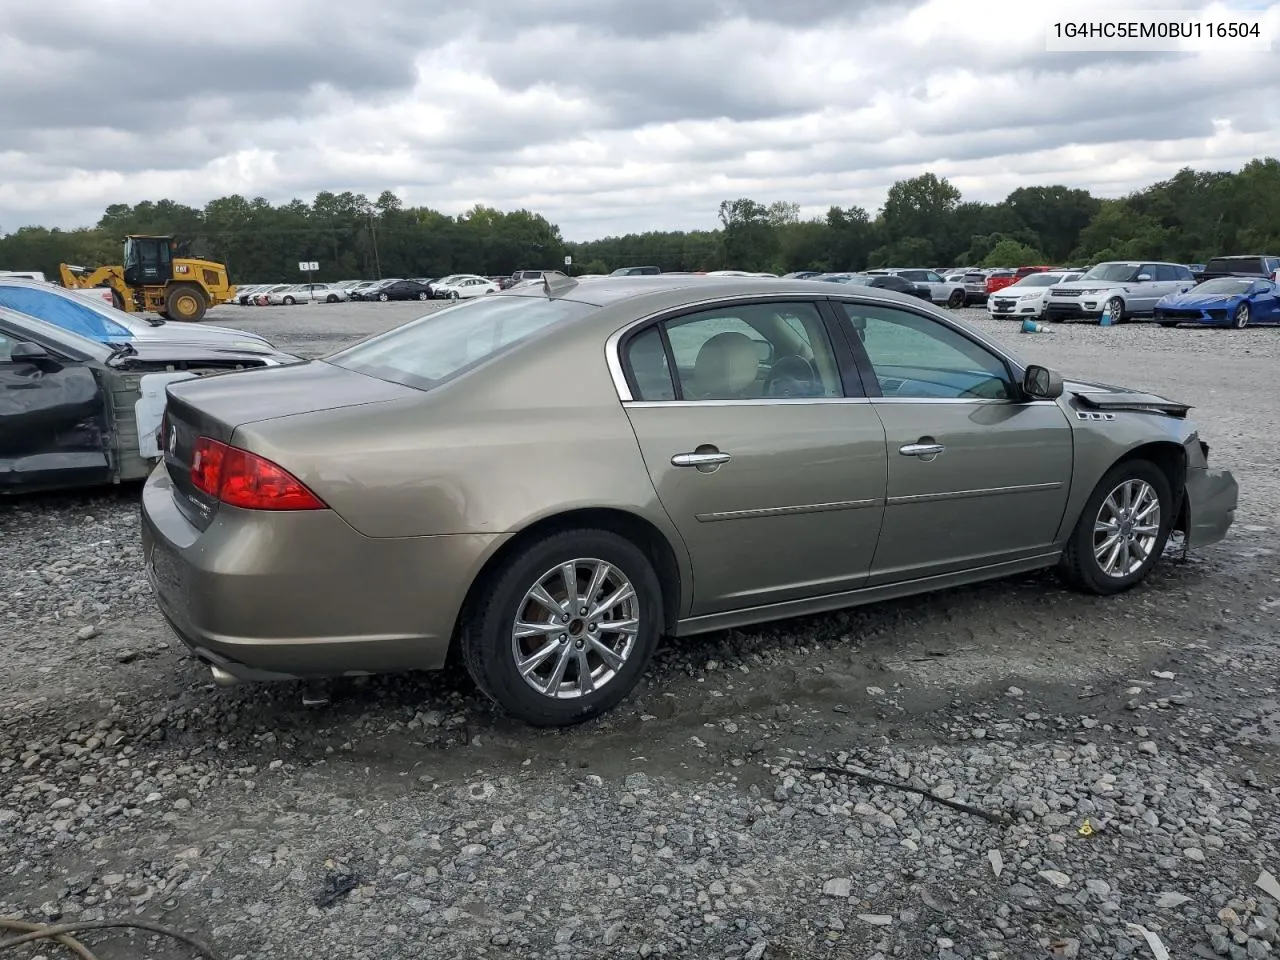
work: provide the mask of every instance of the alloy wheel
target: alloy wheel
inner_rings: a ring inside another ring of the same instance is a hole
[[[517,609],[516,619],[511,629],[511,653],[520,676],[536,692],[553,699],[573,699],[593,694],[613,680],[634,651],[640,629],[640,600],[630,580],[618,567],[600,559],[580,558],[564,562],[546,571],[526,592]]]
[[[1156,490],[1145,480],[1133,478],[1125,480],[1113,489],[1104,500],[1095,521],[1093,539],[1094,556],[1102,573],[1120,580],[1137,572],[1152,554],[1159,535],[1161,523],[1160,501]]]
[[[1234,329],[1243,329],[1248,326],[1250,318],[1249,305],[1246,303],[1241,303],[1237,308],[1232,319]]]

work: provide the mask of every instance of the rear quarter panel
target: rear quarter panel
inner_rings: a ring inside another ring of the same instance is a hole
[[[688,574],[683,544],[660,503],[608,371],[603,344],[618,324],[593,327],[580,325],[557,332],[478,367],[463,377],[409,398],[250,423],[238,428],[231,440],[288,468],[362,535],[383,538],[517,532],[550,516],[580,508],[614,508],[646,519],[664,534]]]

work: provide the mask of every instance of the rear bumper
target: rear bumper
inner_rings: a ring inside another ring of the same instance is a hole
[[[433,537],[369,538],[359,534],[332,511],[260,512],[221,507],[209,528],[201,532],[187,521],[174,502],[171,480],[162,465],[148,478],[142,497],[142,535],[146,568],[160,611],[181,640],[207,663],[246,680],[338,676],[442,667],[463,600],[480,567],[507,535],[462,535]]]
[[[1223,540],[1233,522],[1238,502],[1238,485],[1230,471],[1211,469],[1191,469],[1187,475],[1186,490],[1188,505],[1188,519],[1187,542],[1190,547],[1206,546]]]

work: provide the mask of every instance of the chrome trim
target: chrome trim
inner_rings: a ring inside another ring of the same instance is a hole
[[[673,455],[670,461],[672,466],[679,467],[693,467],[716,466],[731,462],[732,455],[721,452],[691,452]]]
[[[788,516],[804,514],[860,509],[882,506],[884,502],[881,498],[775,507],[759,508],[742,510],[695,514],[696,520],[703,523],[777,516]]]
[[[899,453],[905,456],[925,458],[924,457],[933,458],[945,451],[944,445],[939,443],[913,443],[904,445],[899,448]]]
[[[1057,405],[1055,400],[1034,400],[1024,401],[1001,399],[977,398],[921,398],[899,397],[877,397],[870,400],[874,404],[888,403],[893,404],[974,404],[991,405],[995,404],[1021,407],[1036,405]]]
[[[857,398],[838,397],[834,398],[757,398],[733,400],[720,399],[714,400],[629,401],[624,401],[623,406],[627,409],[636,409],[670,407],[680,408],[691,407],[728,406],[799,405],[824,404],[866,404],[871,401],[867,398]]]
[[[1047,491],[1061,488],[1065,485],[1061,482],[1046,482],[1048,483],[1016,485],[1005,487],[964,490],[941,493],[889,497],[888,502],[889,506],[957,499],[977,498],[990,496]]]

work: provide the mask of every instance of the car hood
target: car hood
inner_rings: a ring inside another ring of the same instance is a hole
[[[171,340],[136,340],[129,343],[130,350],[120,353],[108,361],[110,365],[122,370],[160,365],[224,367],[240,363],[258,365],[281,365],[302,362],[302,358],[274,350],[246,349],[229,345],[195,341]]]
[[[1136,283],[1136,281],[1113,281],[1105,280],[1089,281],[1077,280],[1066,284],[1061,284],[1049,289],[1055,292],[1069,292],[1074,295],[1086,290],[1119,289]]]
[[[1242,298],[1244,294],[1199,293],[1194,289],[1178,294],[1167,295],[1161,299],[1160,304],[1164,306],[1172,306],[1199,307],[1231,304]]]
[[[1181,419],[1185,417],[1191,406],[1156,395],[1120,386],[1081,380],[1064,380],[1063,396],[1080,409],[1113,412],[1117,411],[1159,413]]]
[[[256,352],[273,352],[274,348],[270,342],[261,336],[230,328],[200,323],[192,324],[173,321],[168,321],[155,327],[149,324],[131,324],[130,329],[133,340],[162,343],[203,344],[225,348],[233,348]]]

